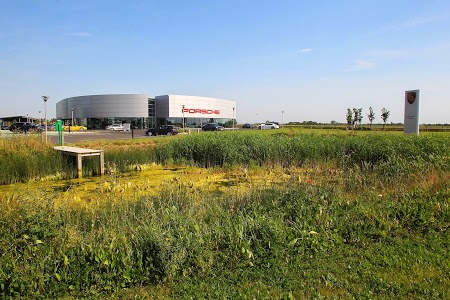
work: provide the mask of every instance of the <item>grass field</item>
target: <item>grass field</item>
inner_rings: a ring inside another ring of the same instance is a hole
[[[98,172],[95,162],[87,163],[84,179],[71,179],[76,172],[72,163],[33,139],[0,140],[1,159],[0,216],[0,290],[3,298],[120,299],[203,299],[448,299],[450,295],[450,234],[450,134],[441,133],[406,136],[396,133],[313,131],[302,129],[284,129],[279,131],[209,133],[115,142],[99,141],[77,145],[106,150],[107,174],[102,177],[87,177]]]
[[[390,132],[394,131],[403,132],[404,128],[402,124],[387,124],[383,126],[383,124],[373,124],[371,127],[370,124],[363,124],[359,126],[358,131],[377,131]],[[348,126],[345,124],[326,124],[304,125],[291,125],[283,125],[284,128],[291,128],[314,129],[322,129],[320,130],[329,129],[346,130]],[[419,125],[419,129],[420,133],[433,132],[450,132],[450,125],[446,124],[442,125],[433,125],[423,124]]]

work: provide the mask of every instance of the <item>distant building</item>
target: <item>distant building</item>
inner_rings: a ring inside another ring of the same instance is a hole
[[[9,117],[1,117],[0,120],[0,125],[12,125],[13,123],[20,122],[31,122],[40,124],[41,120],[33,117],[27,116],[11,116]]]
[[[72,97],[64,99],[56,103],[56,118],[62,120],[66,123],[71,123],[73,118],[75,124],[81,125],[85,125],[89,128],[98,129],[103,128],[110,124],[119,123],[129,123],[133,122],[137,128],[144,128],[167,124],[183,125],[183,117],[185,126],[199,126],[208,122],[223,123],[231,122],[235,117],[236,101],[215,98],[195,96],[177,95],[166,95],[151,97],[145,94],[108,94],[104,95],[92,95]]]

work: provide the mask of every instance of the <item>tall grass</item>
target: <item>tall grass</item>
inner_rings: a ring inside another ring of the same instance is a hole
[[[365,196],[358,201],[351,201],[338,195],[333,187],[323,188],[293,182],[284,186],[257,188],[246,194],[228,193],[222,196],[193,191],[183,184],[173,183],[160,196],[135,199],[122,199],[119,194],[107,201],[100,201],[89,209],[55,205],[52,199],[29,195],[3,197],[0,209],[4,212],[0,218],[0,290],[3,298],[57,298],[64,295],[93,298],[120,293],[123,288],[145,285],[149,287],[164,285],[168,287],[172,298],[206,298],[214,294],[219,298],[250,298],[260,292],[260,298],[315,298],[327,294],[337,298],[444,298],[448,295],[449,279],[448,253],[449,189],[388,195],[381,199],[375,195]],[[390,270],[410,278],[390,276]],[[427,269],[426,281],[421,279],[423,267]]]
[[[238,134],[220,134],[193,135],[163,143],[156,150],[157,159],[162,163],[171,162],[194,165],[202,167],[244,165],[248,166],[260,165],[300,166],[306,163],[316,163],[333,162],[346,165],[375,165],[382,164],[397,158],[403,159],[424,161],[424,163],[433,163],[437,160],[441,160],[446,165],[442,167],[448,167],[450,151],[450,136],[442,137],[392,136],[371,135],[357,136],[315,135],[311,134],[303,135],[298,135],[291,137],[286,135]]]
[[[396,136],[378,135],[353,136],[304,134],[289,136],[285,134],[235,133],[222,132],[209,134],[193,135],[169,139],[161,139],[158,144],[130,144],[122,143],[113,147],[107,147],[105,151],[105,162],[116,167],[118,171],[123,172],[131,170],[137,166],[156,162],[163,164],[185,164],[202,167],[263,166],[301,167],[306,164],[310,165],[328,163],[344,168],[358,167],[370,173],[377,169],[380,175],[387,172],[408,173],[431,167],[444,170],[449,168],[450,156],[450,136],[427,136],[421,137],[400,135]],[[41,143],[35,137],[0,140],[0,184],[23,182],[57,173],[66,178],[76,177],[76,166],[72,158],[62,156],[48,146]],[[84,159],[83,164],[83,175],[98,174],[98,162],[94,159]],[[399,169],[395,172],[394,167]]]
[[[7,184],[17,182],[26,182],[35,179],[41,178],[50,175],[54,175],[58,173],[71,172],[70,169],[66,168],[67,162],[63,157],[59,155],[48,145],[42,142],[39,136],[26,136],[7,139],[0,139],[0,184]]]

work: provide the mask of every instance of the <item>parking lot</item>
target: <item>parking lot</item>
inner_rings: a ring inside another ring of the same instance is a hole
[[[132,132],[130,131],[110,131],[102,130],[79,132],[64,132],[64,143],[75,143],[84,141],[101,140],[112,140],[123,139],[140,138],[147,137],[144,129],[137,129]],[[54,144],[59,144],[58,134],[57,132],[48,132],[48,139]]]
[[[75,143],[85,141],[95,140],[99,140],[104,139],[104,140],[127,139],[131,139],[133,134],[133,138],[141,138],[145,137],[150,138],[145,135],[145,129],[137,129],[132,132],[130,131],[124,131],[126,132],[99,130],[94,131],[74,132],[64,132],[64,143]],[[48,131],[47,134],[48,141],[55,145],[59,143],[58,132],[54,131]],[[10,137],[16,135],[23,135],[23,133],[13,133],[8,130],[0,130],[1,137]],[[35,134],[33,133],[26,133],[29,134]],[[42,133],[43,136],[46,133]]]
[[[101,140],[113,140],[122,139],[141,138],[155,138],[152,136],[145,135],[146,129],[136,129],[133,131],[119,131],[97,130],[91,130],[79,132],[70,132],[64,131],[64,143],[76,143],[84,141]],[[48,141],[56,145],[59,143],[58,132],[54,131],[48,131],[47,134]],[[7,137],[9,136],[22,134],[24,133],[13,133],[8,130],[0,130],[1,137]],[[202,130],[198,128],[192,129],[191,127],[190,132],[191,134],[202,132]],[[226,130],[234,130],[230,128],[226,128]],[[235,128],[236,131],[240,128]],[[32,132],[27,134],[33,134]]]

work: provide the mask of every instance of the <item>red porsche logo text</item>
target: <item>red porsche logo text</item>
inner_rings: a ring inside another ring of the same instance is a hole
[[[202,109],[193,109],[183,108],[182,111],[184,113],[188,113],[193,114],[197,113],[202,114],[220,114],[220,110]]]

